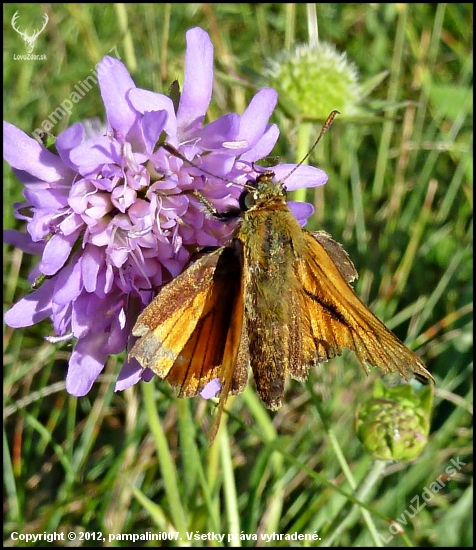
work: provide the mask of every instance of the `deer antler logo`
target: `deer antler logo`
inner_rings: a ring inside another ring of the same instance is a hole
[[[45,28],[47,24],[49,19],[47,15],[48,14],[44,14],[43,23],[43,27],[39,30],[35,31],[31,37],[26,32],[22,32],[16,25],[16,22],[19,16],[17,10],[12,19],[11,23],[14,30],[19,33],[23,40],[24,40],[26,49],[28,54],[32,53],[37,39],[40,34]]]

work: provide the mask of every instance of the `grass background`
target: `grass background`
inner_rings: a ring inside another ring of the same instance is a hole
[[[415,462],[381,463],[367,455],[355,434],[353,424],[356,407],[370,396],[376,371],[366,378],[351,353],[333,360],[311,375],[308,386],[290,381],[283,408],[275,414],[263,408],[251,383],[243,395],[229,401],[230,416],[211,450],[205,442],[213,405],[200,399],[176,400],[167,384],[157,380],[115,394],[112,387],[124,356],[112,357],[89,395],[80,399],[67,395],[64,381],[70,349],[45,342],[43,337],[52,332],[49,321],[23,330],[4,329],[4,541],[7,546],[25,545],[11,539],[11,533],[89,532],[89,539],[51,543],[37,542],[33,546],[130,546],[129,542],[94,540],[95,534],[181,532],[183,542],[136,542],[135,546],[472,546],[472,4],[4,4],[4,118],[29,134],[66,98],[102,57],[116,48],[138,86],[164,93],[173,79],[182,77],[186,30],[197,25],[209,32],[215,47],[215,84],[209,120],[228,112],[242,113],[255,91],[264,85],[262,75],[267,59],[287,47],[307,41],[317,19],[320,40],[331,42],[357,65],[362,83],[388,72],[364,102],[365,117],[337,119],[309,160],[330,174],[323,190],[309,192],[307,200],[316,204],[316,214],[308,227],[328,230],[348,251],[361,277],[354,286],[358,294],[393,331],[420,355],[437,380],[429,445]],[[4,246],[4,310],[29,291],[26,274],[37,260]],[[298,161],[299,126],[307,122],[305,114],[291,116],[281,103],[272,118],[282,130],[275,152],[288,162]],[[186,532],[262,534],[318,533],[320,542],[234,540],[187,542]],[[50,22],[37,41],[34,54],[47,54],[47,61],[15,61],[12,56],[25,54],[24,44],[9,23],[17,9],[21,28],[38,28],[44,12]],[[69,120],[63,120],[53,130],[56,134],[75,122],[104,114],[97,87],[76,104]],[[22,187],[4,164],[4,223],[6,228],[22,227],[12,216],[12,203],[22,200]],[[422,493],[458,457],[466,465],[426,504]],[[426,506],[396,532],[394,521],[418,501]],[[316,136],[321,123],[313,121]]]

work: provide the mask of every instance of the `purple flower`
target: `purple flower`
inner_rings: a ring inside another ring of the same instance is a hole
[[[223,245],[229,238],[232,227],[206,215],[198,198],[183,191],[198,189],[221,211],[236,203],[241,187],[223,181],[243,182],[257,176],[252,164],[270,153],[278,137],[278,128],[268,122],[277,100],[277,93],[269,88],[257,93],[243,114],[228,114],[208,124],[203,123],[211,97],[213,78],[213,47],[208,35],[200,28],[188,30],[184,83],[177,112],[170,97],[137,88],[123,64],[114,58],[105,57],[99,65],[99,84],[106,111],[107,129],[102,135],[92,135],[87,124],[75,124],[60,134],[55,144],[58,154],[54,154],[11,124],[4,122],[4,156],[24,186],[25,203],[16,206],[16,217],[26,221],[28,234],[12,231],[5,231],[5,241],[42,258],[28,278],[33,283],[41,275],[47,276],[40,286],[7,311],[4,321],[11,327],[30,326],[50,316],[56,335],[51,341],[74,340],[66,382],[68,392],[77,396],[85,395],[102,370],[109,354],[117,354],[128,347],[132,328],[138,315],[157,293],[158,289],[181,272],[195,247]],[[286,182],[287,189],[325,184],[327,177],[322,170],[302,165]],[[124,363],[116,384],[116,390],[122,390],[141,380],[150,380],[154,373],[143,369],[135,359]],[[164,139],[185,157],[217,177],[213,177],[168,152],[158,144]],[[300,203],[296,216],[302,221],[313,212],[311,206]],[[279,165],[274,168],[278,179],[289,173],[294,165]]]

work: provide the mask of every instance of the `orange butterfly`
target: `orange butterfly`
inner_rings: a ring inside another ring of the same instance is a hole
[[[305,381],[311,368],[342,353],[344,348],[354,351],[366,371],[369,364],[387,372],[397,372],[406,379],[413,374],[423,381],[433,380],[420,358],[406,347],[366,306],[348,284],[359,276],[343,247],[322,231],[311,233],[301,228],[286,202],[286,191],[281,182],[275,182],[273,171],[266,171],[248,183],[239,203],[245,208],[237,213],[240,218],[230,245],[204,254],[164,288],[138,318],[132,334],[139,337],[129,355],[179,389],[179,397],[197,396],[215,377],[219,380],[221,389],[218,419],[228,395],[242,392],[247,382],[249,366],[253,373],[258,393],[267,407],[274,410],[281,406],[286,377]],[[217,217],[229,219],[231,214],[214,213]],[[210,434],[213,440],[218,421]]]

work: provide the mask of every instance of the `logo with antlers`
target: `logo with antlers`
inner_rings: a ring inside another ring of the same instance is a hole
[[[31,37],[26,32],[22,32],[16,25],[17,20],[20,12],[16,11],[12,19],[11,23],[13,28],[16,32],[20,34],[25,43],[26,50],[28,54],[32,53],[37,39],[40,34],[45,28],[47,24],[49,19],[47,15],[48,14],[44,14],[43,21],[43,27],[39,30],[35,30]]]

